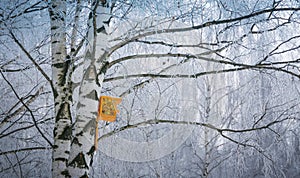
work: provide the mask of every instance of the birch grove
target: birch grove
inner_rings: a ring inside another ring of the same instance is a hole
[[[0,177],[201,177],[296,177],[300,175],[299,118],[300,73],[299,66],[299,41],[300,3],[295,0],[264,1],[182,0],[163,1],[75,0],[32,0],[2,0],[0,4],[0,44],[1,100],[3,104],[0,108]],[[99,98],[105,95],[122,98],[122,103],[117,107],[120,111],[115,122],[97,121],[98,114]]]

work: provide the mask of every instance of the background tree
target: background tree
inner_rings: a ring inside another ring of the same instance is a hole
[[[4,94],[1,99],[7,104],[1,106],[1,122],[0,131],[1,145],[8,144],[1,147],[1,174],[23,177],[49,175],[49,156],[52,151],[52,177],[70,177],[163,176],[191,176],[216,177],[221,174],[227,177],[268,177],[298,176],[299,172],[297,166],[299,162],[299,103],[296,98],[299,97],[299,35],[297,31],[299,24],[299,1],[226,1],[214,0],[161,2],[157,1],[65,1],[53,0],[48,2],[38,1],[1,1],[0,31],[1,43],[1,88]],[[120,116],[115,123],[100,122],[100,151],[95,152],[94,141],[99,96],[103,94],[123,97]],[[142,149],[140,153],[124,151],[133,149],[130,141],[138,142]],[[120,146],[120,142],[113,142],[118,138],[129,140],[130,144]],[[167,142],[164,135],[180,138]],[[168,147],[172,148],[170,152],[164,152]],[[43,167],[39,172],[35,165]],[[111,167],[119,169],[110,172]],[[156,143],[157,150],[152,143]]]

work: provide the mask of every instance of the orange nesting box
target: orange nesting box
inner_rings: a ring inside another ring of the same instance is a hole
[[[121,101],[123,99],[119,98],[116,98],[108,96],[101,96],[100,98],[98,110],[98,117],[97,121],[98,120],[100,119],[106,121],[113,122],[116,120],[116,116],[118,112],[119,114],[119,110],[117,110],[117,106]]]

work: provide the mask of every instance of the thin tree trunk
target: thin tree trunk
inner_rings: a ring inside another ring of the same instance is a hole
[[[106,64],[108,41],[107,26],[111,16],[109,7],[106,3],[102,4],[100,1],[100,4],[96,4],[96,11],[89,15],[89,23],[88,44],[84,62],[84,73],[79,92],[79,99],[76,114],[76,121],[74,127],[75,131],[71,146],[68,171],[71,177],[89,177],[89,173],[92,162],[92,157],[95,151],[94,140],[98,105],[98,101],[100,94],[104,77]]]
[[[66,44],[65,20],[66,8],[66,2],[58,0],[52,0],[49,9],[50,18],[51,26],[51,42],[52,64],[52,75],[53,89],[55,108],[55,116],[54,139],[54,143],[52,159],[52,177],[63,177],[67,176],[67,165],[69,156],[71,139],[71,116],[70,111],[71,97],[70,84],[67,75],[68,75],[69,59],[67,59]]]
[[[79,97],[75,115],[77,116],[75,122],[72,126],[71,106],[73,93],[70,74],[71,75],[72,71],[70,58],[67,53],[66,48],[66,32],[65,25],[66,1],[52,0],[49,9],[51,21],[51,41],[52,63],[52,75],[55,111],[54,146],[53,152],[52,177],[89,177],[90,166],[92,162],[92,157],[95,151],[94,142],[98,104],[98,99],[100,95],[102,84],[106,70],[106,65],[108,42],[109,35],[107,33],[108,24],[111,17],[110,12],[110,8],[106,2],[102,1],[95,5],[95,10],[89,15],[89,28],[86,52],[84,62],[84,69],[79,91]]]

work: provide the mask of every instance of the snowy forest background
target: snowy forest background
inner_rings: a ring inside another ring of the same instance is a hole
[[[65,63],[68,67],[67,75],[70,88],[60,91],[67,93],[70,100],[72,131],[75,127],[77,112],[80,108],[80,88],[84,82],[84,74],[87,70],[87,47],[97,36],[89,37],[89,30],[91,26],[89,14],[99,17],[107,15],[97,11],[95,5],[99,3],[109,10],[110,17],[102,28],[95,29],[104,33],[95,44],[95,57],[102,51],[107,52],[106,58],[99,61],[104,64],[98,74],[105,74],[101,83],[101,95],[117,96],[122,98],[116,122],[108,123],[100,120],[98,150],[93,153],[89,177],[273,177],[300,177],[300,57],[300,2],[296,0],[163,0],[142,1],[134,0],[99,1],[85,0],[48,1],[36,0],[0,0],[0,100],[0,177],[52,177],[53,151],[55,138],[53,130],[57,121],[55,107],[53,48],[54,25],[50,21],[52,5],[58,2],[65,5],[65,10],[58,11],[64,22],[63,28],[65,35]]]

